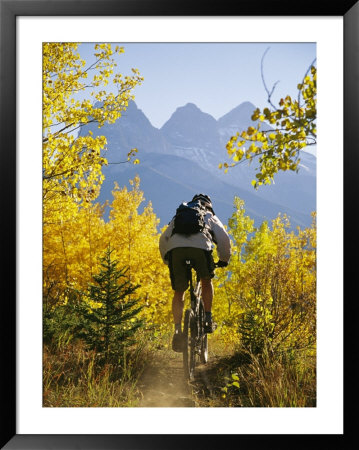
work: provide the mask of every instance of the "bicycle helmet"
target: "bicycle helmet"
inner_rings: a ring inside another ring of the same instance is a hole
[[[212,212],[213,215],[215,215],[210,197],[208,195],[204,194],[200,193],[202,194],[196,194],[192,199],[192,201],[200,201],[208,210]]]

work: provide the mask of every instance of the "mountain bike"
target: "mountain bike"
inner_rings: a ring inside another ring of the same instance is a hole
[[[201,297],[202,290],[200,281],[198,275],[196,275],[196,281],[194,284],[192,268],[194,267],[192,261],[187,260],[186,263],[188,277],[189,281],[190,307],[185,310],[183,328],[183,365],[185,378],[188,380],[193,380],[195,368],[198,362],[205,364],[208,360],[208,339],[207,335],[204,331],[205,319],[205,313],[203,301]]]

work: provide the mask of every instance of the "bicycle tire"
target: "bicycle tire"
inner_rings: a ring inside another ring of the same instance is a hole
[[[208,361],[208,338],[207,334],[205,334],[202,336],[201,343],[201,347],[200,360],[202,364],[206,364]]]
[[[189,309],[185,311],[183,330],[184,341],[183,344],[183,365],[185,378],[188,380],[192,380],[194,378],[195,362],[195,340],[193,334],[193,311]]]
[[[204,332],[205,315],[203,301],[202,299],[200,302],[199,315],[200,313],[200,329],[199,331],[201,335],[200,349],[200,361],[202,364],[206,364],[208,360],[208,336]]]

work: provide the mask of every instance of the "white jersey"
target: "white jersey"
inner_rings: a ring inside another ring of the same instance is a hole
[[[213,240],[208,236],[202,232],[190,235],[185,235],[176,233],[172,235],[174,224],[174,217],[171,221],[166,229],[159,238],[159,248],[162,259],[167,264],[168,262],[165,258],[166,253],[171,250],[178,247],[194,247],[209,251],[214,249],[214,242],[217,246],[217,250],[218,256],[220,261],[228,262],[231,254],[231,245],[229,236],[220,220],[209,211],[205,216],[204,220],[210,231],[213,238]]]

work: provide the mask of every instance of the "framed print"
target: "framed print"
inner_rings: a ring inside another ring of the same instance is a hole
[[[353,419],[344,416],[344,321],[349,338],[354,312],[344,300],[344,285],[353,279],[353,270],[344,271],[344,253],[348,259],[355,245],[352,192],[357,160],[355,148],[358,113],[358,5],[354,0],[331,6],[317,3],[308,9],[285,2],[205,5],[154,0],[66,2],[1,0],[1,162],[4,199],[3,280],[3,407],[2,448],[83,448],[156,449],[245,444],[273,442],[276,446],[297,439],[305,445],[325,439],[341,447],[346,434],[352,433]],[[186,311],[176,294],[187,291],[175,266],[173,249],[189,245],[162,248],[178,205],[199,199],[205,207],[211,247],[201,268],[203,317]],[[204,332],[202,321],[211,322],[210,308],[218,330]],[[178,329],[184,342],[176,354],[174,342]],[[347,373],[352,371],[352,358],[346,358]],[[344,241],[344,230],[351,235],[350,243]],[[178,328],[178,317],[189,322]],[[210,264],[221,262],[216,273]],[[318,76],[318,111],[315,103]]]

